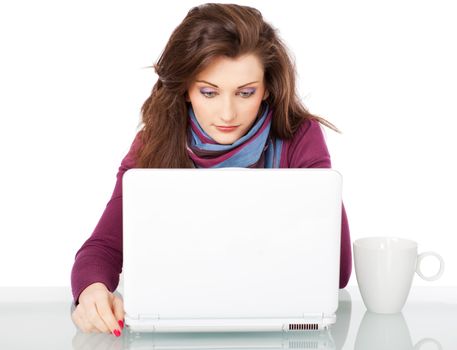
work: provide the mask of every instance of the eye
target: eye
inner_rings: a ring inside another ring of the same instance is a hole
[[[256,90],[254,89],[249,89],[251,90],[240,91],[239,93],[242,98],[247,98],[251,96],[255,93]]]
[[[206,89],[202,89],[201,88],[200,93],[203,95],[207,98],[211,98],[215,96],[216,94],[216,92],[212,90]]]
[[[207,98],[212,98],[216,96],[217,94],[217,92],[213,90],[207,89],[201,89],[200,92],[203,95]],[[243,98],[247,98],[251,96],[255,93],[256,89],[252,89],[248,90],[241,91],[237,94],[239,95]]]

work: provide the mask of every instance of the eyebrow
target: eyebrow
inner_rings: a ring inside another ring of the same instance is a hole
[[[196,82],[200,82],[208,84],[213,86],[217,88],[220,88],[217,85],[204,80],[196,80]],[[254,83],[258,83],[258,81],[252,81],[254,82],[250,82],[242,85],[238,87],[238,89]]]

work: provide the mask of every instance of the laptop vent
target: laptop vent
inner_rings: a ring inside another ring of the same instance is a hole
[[[314,341],[310,340],[308,341],[290,341],[289,344],[289,349],[318,349],[319,347],[319,343],[318,341]]]
[[[289,324],[289,330],[294,330],[292,331],[301,330],[317,330],[319,329],[318,324],[306,323],[302,323],[304,324]]]

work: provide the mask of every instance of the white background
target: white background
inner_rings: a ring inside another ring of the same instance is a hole
[[[68,286],[75,253],[93,231],[112,193],[118,168],[136,133],[142,103],[149,95],[156,78],[151,65],[157,60],[173,30],[197,1],[111,1],[12,1],[0,3],[0,141],[1,158],[0,187],[0,286]],[[325,117],[344,132],[340,135],[326,128],[325,132],[333,164],[344,176],[344,196],[353,240],[360,237],[382,235],[405,237],[419,241],[419,251],[435,250],[446,260],[446,269],[441,281],[423,282],[417,275],[414,280],[415,285],[457,285],[456,222],[456,128],[457,56],[456,52],[457,14],[453,1],[299,1],[234,1],[257,7],[280,34],[294,55],[299,79],[299,93],[312,113]],[[426,258],[426,271],[432,273],[438,265]],[[356,284],[354,271],[349,284]]]

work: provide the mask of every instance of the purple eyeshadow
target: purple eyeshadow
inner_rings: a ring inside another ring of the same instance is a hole
[[[244,94],[248,94],[250,96],[254,94],[256,90],[256,88],[245,88],[241,90],[240,89],[240,93]],[[200,93],[205,94],[209,94],[216,93],[216,91],[210,88],[201,88],[200,91]]]

